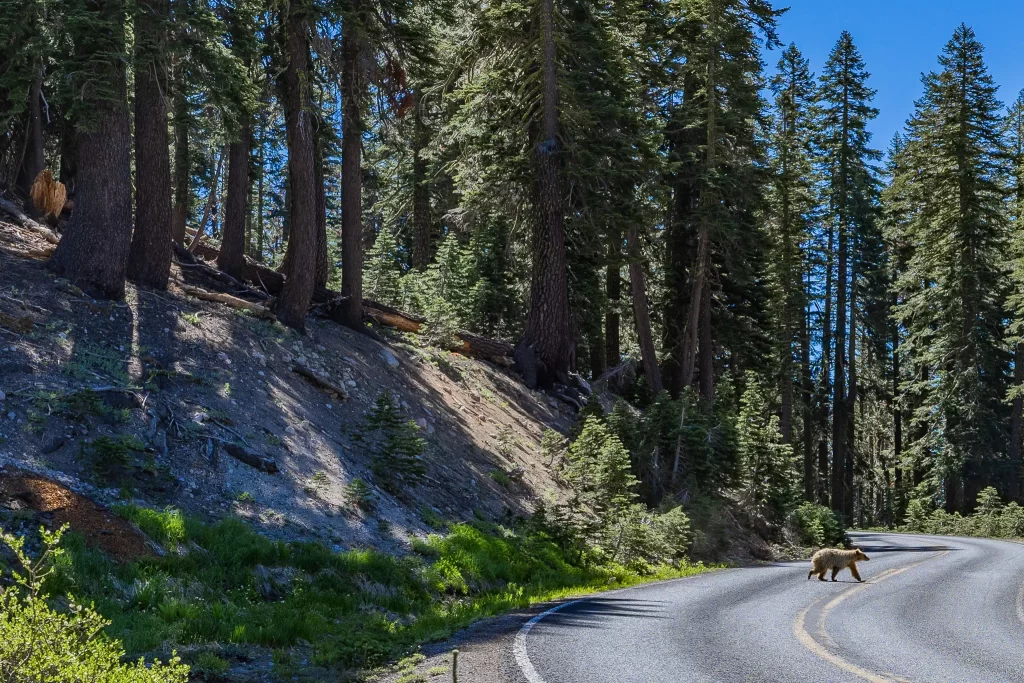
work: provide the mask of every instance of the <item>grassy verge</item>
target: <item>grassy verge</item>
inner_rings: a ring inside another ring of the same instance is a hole
[[[65,539],[66,552],[46,588],[52,594],[72,593],[111,621],[108,634],[123,641],[129,656],[163,654],[176,647],[200,670],[213,674],[227,667],[232,649],[242,652],[254,645],[272,649],[278,674],[290,674],[319,667],[352,671],[380,665],[410,652],[418,643],[442,639],[475,620],[539,602],[650,581],[691,575],[709,570],[701,563],[659,567],[642,573],[616,564],[597,565],[580,563],[543,534],[487,525],[453,525],[447,534],[416,543],[412,555],[396,557],[373,551],[334,552],[322,544],[274,542],[258,534],[240,519],[227,519],[211,526],[175,513],[125,506],[118,511],[170,551],[164,556],[118,565],[101,553],[87,548],[73,533]]]

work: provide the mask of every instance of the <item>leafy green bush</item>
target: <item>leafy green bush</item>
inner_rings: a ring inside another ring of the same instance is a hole
[[[810,547],[824,547],[841,545],[845,539],[845,533],[838,519],[832,510],[824,506],[806,501],[790,514],[788,520],[788,526],[796,535],[802,545]]]
[[[0,591],[0,680],[11,683],[82,683],[187,683],[189,669],[174,656],[169,663],[154,662],[149,666],[142,660],[126,664],[121,662],[124,652],[120,642],[108,638],[101,632],[109,623],[91,608],[80,605],[69,596],[67,610],[59,612],[51,608],[44,599],[42,591],[43,583],[53,570],[50,563],[61,555],[60,544],[63,529],[55,533],[41,531],[45,549],[41,557],[33,563],[24,552],[24,539],[0,531],[0,541],[10,547],[21,566],[21,572],[14,571],[15,584]]]
[[[975,512],[966,517],[956,513],[951,514],[941,509],[933,509],[929,500],[918,498],[912,499],[908,504],[904,524],[901,529],[905,531],[941,535],[1005,538],[1024,538],[1024,509],[1015,502],[1004,504],[999,497],[997,490],[993,487],[988,487],[979,492]]]

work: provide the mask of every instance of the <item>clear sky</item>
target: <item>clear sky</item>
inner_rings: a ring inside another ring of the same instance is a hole
[[[784,46],[793,41],[809,61],[813,72],[818,76],[842,29],[850,31],[871,75],[870,85],[878,91],[873,104],[881,111],[871,128],[874,135],[873,146],[884,151],[894,133],[900,130],[913,110],[913,103],[922,93],[920,74],[937,69],[937,57],[959,23],[963,22],[972,27],[985,48],[985,61],[1000,90],[999,97],[1004,104],[1011,103],[1024,86],[1024,0],[788,0],[777,0],[775,7],[791,7],[779,21],[779,37]],[[763,56],[772,73],[780,55],[778,49]]]

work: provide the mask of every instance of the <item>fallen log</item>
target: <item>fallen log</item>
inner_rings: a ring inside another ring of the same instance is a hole
[[[348,399],[349,397],[347,390],[340,386],[336,385],[328,379],[320,376],[315,373],[310,369],[297,363],[293,365],[293,371],[328,393],[333,394],[342,399]]]
[[[36,260],[42,260],[49,259],[57,247],[54,245],[46,245],[45,247],[22,249],[7,246],[2,247],[5,252],[13,256]]]
[[[375,305],[371,306],[364,299],[363,310],[364,318],[368,318],[374,322],[383,325],[395,328],[404,332],[420,334],[423,323],[399,312],[390,311],[379,308]]]
[[[275,319],[275,315],[270,309],[265,306],[258,304],[227,294],[213,292],[186,285],[180,285],[182,290],[189,295],[202,300],[219,303],[229,306],[236,309],[249,311],[258,317],[271,320]]]
[[[460,331],[455,335],[458,343],[449,349],[466,356],[483,358],[504,365],[509,365],[513,363],[514,346],[509,343],[476,335],[465,331]]]
[[[39,235],[52,244],[56,245],[60,242],[60,237],[50,229],[25,215],[13,202],[0,198],[0,208],[12,218],[16,225]]]
[[[274,474],[279,472],[279,468],[275,460],[271,458],[266,458],[258,454],[251,452],[236,444],[224,442],[222,449],[235,459],[260,471],[270,474]]]
[[[174,262],[180,267],[193,268],[212,278],[232,287],[237,291],[264,301],[271,299],[270,295],[261,290],[250,287],[243,282],[212,266],[197,259],[181,245],[174,245],[174,252],[178,260]]]

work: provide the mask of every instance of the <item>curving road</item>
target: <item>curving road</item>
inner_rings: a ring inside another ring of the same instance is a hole
[[[802,682],[911,681],[924,683],[1024,681],[1024,545],[992,540],[887,534],[859,533],[850,535],[872,560],[858,565],[866,582],[858,585],[845,570],[837,583],[806,580],[809,561],[722,571],[683,580],[647,586],[568,603],[533,619],[515,637],[515,679],[532,683]]]

